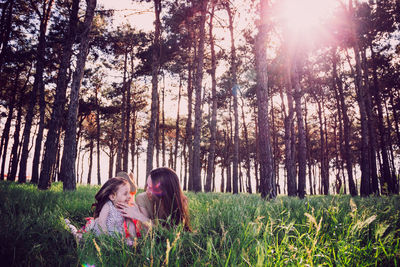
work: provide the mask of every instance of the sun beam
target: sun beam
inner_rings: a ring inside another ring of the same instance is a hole
[[[280,2],[277,10],[278,16],[285,26],[289,34],[309,34],[316,33],[321,25],[325,19],[329,17],[334,8],[338,1],[336,0],[285,0]]]

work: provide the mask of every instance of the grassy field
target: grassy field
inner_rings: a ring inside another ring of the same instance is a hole
[[[236,195],[217,193],[188,193],[191,221],[194,233],[183,232],[180,228],[169,230],[158,228],[145,238],[138,239],[133,247],[129,247],[123,242],[107,236],[96,238],[88,234],[84,241],[78,246],[64,224],[64,218],[68,218],[78,227],[84,224],[84,218],[92,215],[90,208],[99,187],[80,186],[75,192],[63,192],[61,183],[54,183],[49,191],[39,191],[32,185],[0,182],[0,262],[5,266],[79,266],[84,265],[107,266],[293,266],[400,266],[400,196],[383,197],[353,198],[347,196],[311,196],[302,200],[282,196],[271,202],[265,202],[257,195],[240,194]]]

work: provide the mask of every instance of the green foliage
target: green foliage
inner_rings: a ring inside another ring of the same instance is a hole
[[[66,266],[70,265],[93,264],[97,266],[159,266],[163,265],[178,266],[295,266],[299,265],[356,266],[396,266],[400,260],[400,196],[357,198],[346,196],[313,196],[301,199],[282,196],[271,202],[265,202],[258,195],[213,193],[188,193],[191,221],[194,231],[190,233],[184,232],[181,227],[169,230],[158,227],[144,238],[138,239],[131,248],[124,241],[107,236],[96,237],[88,233],[78,245],[65,226],[63,219],[68,217],[78,228],[84,224],[84,218],[91,215],[90,207],[99,188],[95,186],[81,186],[74,192],[62,192],[62,184],[55,183],[49,191],[38,191],[34,185],[0,182],[0,258],[9,266],[54,265]]]

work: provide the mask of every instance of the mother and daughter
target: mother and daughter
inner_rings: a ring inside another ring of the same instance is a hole
[[[182,192],[177,174],[172,169],[165,167],[160,167],[152,170],[147,178],[145,192],[141,193],[136,196],[136,200],[133,200],[137,187],[131,174],[128,176],[125,172],[118,173],[116,177],[109,179],[101,188],[95,196],[95,202],[92,206],[94,209],[94,216],[88,219],[88,221],[82,229],[78,230],[67,220],[65,221],[78,241],[84,232],[91,231],[96,235],[106,234],[113,235],[122,235],[130,245],[135,237],[141,237],[141,233],[146,233],[156,223],[168,228],[181,224],[186,231],[191,231],[188,209],[187,199]]]

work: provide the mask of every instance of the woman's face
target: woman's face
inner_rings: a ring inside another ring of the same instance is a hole
[[[163,193],[161,187],[160,181],[157,181],[154,185],[153,182],[150,175],[149,175],[147,179],[147,186],[146,193],[149,199],[152,200],[154,196],[161,197]]]

